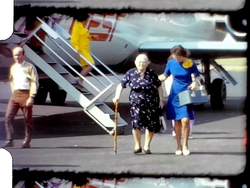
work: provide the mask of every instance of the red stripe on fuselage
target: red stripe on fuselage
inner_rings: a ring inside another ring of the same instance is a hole
[[[91,15],[88,21],[87,29],[88,29],[90,34],[93,35],[97,35],[98,37],[98,39],[93,39],[93,41],[98,41],[102,42],[106,41],[111,42],[113,37],[113,35],[116,29],[117,23],[120,17],[125,17],[126,14],[118,14],[120,15],[114,14],[105,14],[101,15],[97,14],[91,14]],[[91,31],[91,28],[97,30],[97,32],[95,32]],[[111,17],[113,16],[114,18]]]

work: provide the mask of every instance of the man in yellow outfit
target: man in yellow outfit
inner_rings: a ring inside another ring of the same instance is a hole
[[[73,26],[71,39],[71,43],[73,47],[77,50],[78,55],[82,54],[90,63],[94,64],[94,61],[92,57],[91,57],[89,41],[93,40],[92,39],[92,37],[94,38],[98,38],[97,36],[91,36],[86,28],[87,20],[89,16],[87,14],[83,14],[85,15],[78,16],[77,21],[73,20],[72,24]],[[82,58],[80,58],[80,62],[82,66],[81,75],[85,77],[92,69],[92,66]],[[79,78],[79,84],[82,85],[83,79],[81,78]]]

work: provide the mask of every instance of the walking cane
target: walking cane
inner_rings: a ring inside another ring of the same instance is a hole
[[[114,137],[114,154],[118,153],[117,152],[117,121],[118,107],[118,101],[116,101],[115,104],[115,126],[114,130],[115,128]]]

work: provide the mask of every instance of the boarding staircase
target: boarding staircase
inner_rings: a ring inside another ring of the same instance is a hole
[[[81,66],[79,58],[76,54],[76,50],[72,47],[69,40],[71,36],[56,23],[54,22],[52,18],[48,17],[50,25],[39,18],[37,18],[41,23],[26,39],[21,45],[23,46],[27,58],[40,69],[62,89],[68,93],[71,97],[83,107],[83,111],[107,132],[111,135],[113,135],[115,131],[115,124],[117,124],[117,133],[122,134],[127,123],[120,117],[119,113],[115,117],[115,112],[104,102],[114,93],[115,84],[112,80],[117,78],[119,82],[121,78],[119,77],[96,57],[92,54],[93,57],[98,64],[101,65],[112,74],[112,79],[108,78],[96,65],[92,64],[82,55],[79,56],[91,65],[94,70],[100,75],[97,76],[90,72],[88,77],[84,77],[72,66],[72,62],[79,66]],[[29,41],[33,36],[44,45],[44,53],[39,54],[33,51],[28,45]],[[76,88],[77,83],[76,77],[72,74],[74,74],[83,79],[87,92],[83,93]],[[46,43],[36,34],[42,29],[46,34]]]

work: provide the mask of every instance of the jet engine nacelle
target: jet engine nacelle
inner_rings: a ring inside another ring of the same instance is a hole
[[[241,10],[234,13],[227,15],[225,21],[225,25],[227,29],[234,38],[238,40],[246,40],[247,28],[247,24],[246,15],[244,11],[245,10]]]

